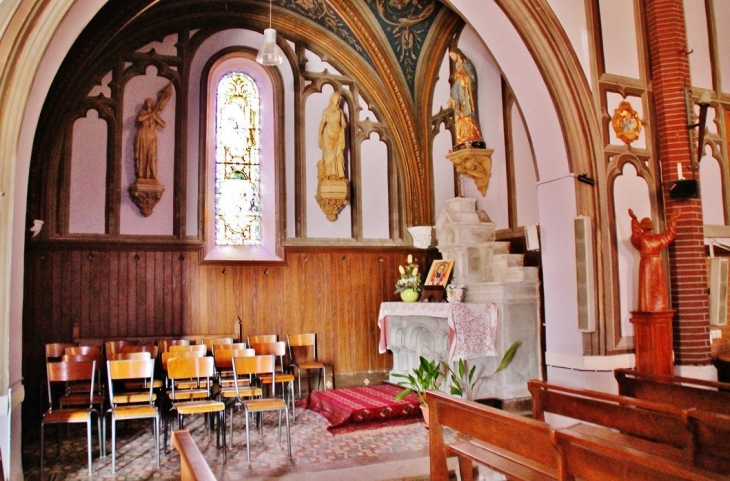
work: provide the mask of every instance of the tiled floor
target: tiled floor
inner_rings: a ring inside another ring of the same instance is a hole
[[[328,421],[313,411],[300,411],[291,428],[293,459],[287,459],[285,431],[282,427],[282,442],[278,443],[276,420],[272,415],[266,418],[262,437],[258,432],[252,432],[251,465],[246,460],[244,419],[240,413],[235,416],[233,447],[229,447],[228,462],[224,464],[223,450],[216,447],[215,431],[208,430],[203,424],[202,417],[194,418],[186,425],[219,480],[258,479],[262,480],[277,479],[304,481],[340,481],[417,480],[428,479],[428,433],[422,422],[355,432],[333,436],[326,429]],[[179,461],[177,453],[169,446],[161,455],[161,469],[156,469],[151,427],[149,422],[134,422],[125,427],[120,425],[117,450],[117,476],[111,474],[111,457],[98,458],[97,437],[94,441],[94,479],[150,480],[148,479],[179,479]],[[55,430],[49,429],[46,434],[46,464],[43,479],[60,480],[87,479],[85,427],[72,426],[68,435],[64,434],[60,458],[56,453]],[[24,460],[26,480],[39,480],[39,444],[27,446]],[[106,450],[110,452],[110,441]]]

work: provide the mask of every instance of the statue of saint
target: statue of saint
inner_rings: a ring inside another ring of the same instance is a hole
[[[138,129],[135,138],[135,173],[137,180],[141,179],[156,180],[157,170],[157,139],[156,130],[158,126],[162,128],[166,126],[165,122],[161,119],[161,113],[167,104],[172,94],[172,84],[170,83],[158,92],[156,102],[151,98],[147,98],[137,116]]]
[[[322,151],[322,159],[317,163],[318,171],[318,179],[337,179],[345,177],[345,163],[344,158],[346,121],[344,113],[340,106],[342,95],[338,92],[333,92],[330,97],[328,106],[324,110],[319,128],[319,140],[318,144]]]
[[[451,90],[449,102],[453,109],[456,132],[456,146],[467,144],[471,147],[473,143],[483,143],[483,138],[480,130],[477,112],[477,80],[476,71],[472,62],[457,48],[450,48],[449,56],[453,64],[453,71],[451,79]]]
[[[670,309],[664,264],[660,255],[661,251],[669,245],[675,238],[677,226],[677,220],[682,212],[678,209],[674,211],[670,218],[669,225],[665,233],[653,233],[653,224],[650,218],[643,218],[640,222],[631,208],[628,212],[631,218],[631,243],[640,252],[638,298],[638,311],[649,312],[666,311]]]

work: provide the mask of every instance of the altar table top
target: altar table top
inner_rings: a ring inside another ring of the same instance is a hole
[[[424,316],[442,318],[446,318],[449,328],[449,362],[461,359],[467,360],[480,357],[497,355],[495,347],[498,309],[495,304],[415,302],[383,302],[380,307],[378,318],[378,324],[380,331],[379,353],[386,353],[388,344],[387,333],[388,316]]]

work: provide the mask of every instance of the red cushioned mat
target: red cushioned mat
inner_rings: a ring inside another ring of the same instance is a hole
[[[412,393],[400,401],[396,401],[395,396],[404,388],[389,384],[383,384],[374,386],[339,389],[324,391],[315,391],[311,393],[308,408],[321,414],[329,421],[330,425],[327,429],[333,434],[337,434],[362,429],[367,429],[416,422],[422,418],[418,396]]]

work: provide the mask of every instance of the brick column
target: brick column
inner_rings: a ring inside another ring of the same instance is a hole
[[[655,104],[658,157],[661,163],[661,182],[667,216],[677,209],[682,209],[675,240],[669,249],[672,307],[677,310],[673,324],[675,364],[706,364],[710,363],[709,312],[701,199],[674,201],[669,198],[667,182],[676,179],[677,163],[681,163],[686,176],[691,178],[690,163],[690,143],[687,125],[684,88],[690,85],[690,76],[686,37],[683,0],[646,0],[645,5],[651,67],[651,79]]]

